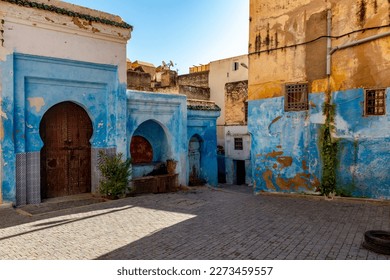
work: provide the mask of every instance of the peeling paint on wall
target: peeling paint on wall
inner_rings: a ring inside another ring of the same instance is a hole
[[[281,166],[281,168],[285,168],[290,166],[292,165],[292,161],[293,161],[292,157],[291,157],[285,156],[287,157],[277,157],[278,164],[279,162]]]
[[[273,174],[271,170],[267,170],[263,172],[262,177],[266,184],[266,188],[269,190],[276,190],[276,189],[272,181]]]
[[[339,144],[340,149],[338,157],[339,165],[337,172],[337,181],[341,190],[350,195],[364,197],[383,198],[390,199],[390,174],[387,162],[390,162],[390,119],[389,114],[382,116],[363,116],[364,92],[361,88],[344,92],[336,92],[332,101],[336,104],[336,127],[335,136],[340,139]],[[386,104],[390,104],[390,87],[387,92]]]
[[[319,143],[321,139],[321,127],[327,122],[322,109],[325,91],[330,97],[332,106],[336,108],[335,116],[335,129],[331,133],[334,140],[338,142],[336,174],[337,194],[390,199],[390,171],[385,163],[390,161],[389,139],[390,123],[388,111],[383,116],[365,116],[364,111],[365,98],[363,89],[387,88],[386,107],[389,106],[390,42],[388,34],[390,14],[390,0],[384,0],[299,0],[293,1],[251,0],[250,4],[249,93],[249,128],[252,135],[252,153],[260,156],[252,158],[254,184],[257,191],[294,191],[315,191],[321,178],[323,161],[319,152]],[[298,112],[284,112],[284,84],[307,81],[309,85],[309,110]],[[326,42],[330,42],[330,76],[326,77]],[[328,22],[331,28],[331,38],[326,38]],[[366,43],[352,44],[360,39],[368,39]],[[329,10],[330,22],[326,19]]]
[[[38,114],[41,110],[41,109],[45,104],[44,99],[41,97],[34,97],[32,98],[27,98],[29,102],[29,106],[31,107],[35,107],[35,110]]]
[[[278,98],[250,101],[249,106],[250,116],[248,128],[253,136],[252,141],[252,154],[257,155],[252,158],[254,184],[256,187],[255,191],[307,192],[311,193],[316,191],[320,184],[322,165],[319,150],[319,141],[322,123],[316,121],[319,117],[311,117],[321,114],[324,95],[310,94],[309,98],[311,104],[309,112],[283,112],[283,98]],[[338,166],[336,166],[337,191],[345,195],[386,199],[390,198],[390,174],[387,162],[390,162],[390,119],[388,114],[384,116],[363,116],[364,106],[364,89],[353,90],[336,92],[332,100],[336,107],[336,116],[334,137],[339,140]],[[264,133],[264,128],[274,121],[276,118],[280,124],[275,134]],[[390,88],[387,88],[386,103],[390,105]],[[267,114],[264,114],[264,108],[268,108]],[[306,124],[307,114],[310,121]]]
[[[249,101],[249,109],[250,115],[248,128],[252,136],[252,154],[257,155],[252,158],[253,173],[252,177],[254,181],[255,188],[255,192],[264,191],[299,192],[315,192],[319,185],[319,181],[321,169],[318,159],[319,155],[318,144],[318,135],[320,124],[307,123],[307,119],[312,115],[321,114],[321,109],[324,98],[324,95],[316,94],[311,94],[309,97],[311,104],[309,112],[284,112],[283,102],[284,98],[276,98],[253,101]],[[268,133],[268,131],[263,128],[271,126],[272,133]]]
[[[387,0],[355,0],[335,1],[316,0],[280,1],[274,4],[272,0],[251,0],[250,16],[252,20],[250,24],[250,39],[249,58],[250,62],[249,81],[249,100],[281,96],[284,92],[279,89],[281,84],[288,82],[308,81],[311,92],[324,92],[327,88],[327,81],[325,72],[326,66],[326,38],[320,36],[326,36],[326,13],[329,8],[332,13],[332,37],[331,44],[332,48],[360,39],[387,32],[390,15],[389,11],[390,5]],[[331,56],[332,74],[330,78],[332,91],[361,87],[386,86],[377,82],[386,80],[390,72],[388,52],[390,45],[390,40],[386,37],[336,52]],[[272,35],[277,34],[278,48]],[[258,67],[261,65],[267,65],[267,67]]]
[[[225,86],[225,94],[226,98],[225,103],[225,121],[226,125],[231,125],[244,124],[246,123],[245,112],[245,103],[248,98],[248,81],[238,81],[240,82],[227,83]]]

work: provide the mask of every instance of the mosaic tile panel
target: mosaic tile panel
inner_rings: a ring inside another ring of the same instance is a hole
[[[26,178],[27,174],[26,165],[26,154],[24,153],[18,153],[20,154],[16,154],[16,205],[19,206],[26,205],[27,201],[26,187],[27,185]]]
[[[40,185],[40,152],[29,152],[31,153],[27,153],[27,169],[26,167],[27,173],[27,203],[30,204],[38,204],[41,202]]]
[[[107,154],[110,155],[114,155],[116,152],[116,148],[92,148],[91,151],[91,192],[94,193],[98,192],[100,179],[101,179],[101,175],[99,170],[98,167],[98,157],[99,151],[103,151]]]

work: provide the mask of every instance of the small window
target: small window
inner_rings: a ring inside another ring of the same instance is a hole
[[[237,150],[243,150],[243,139],[241,138],[234,138],[234,149]]]
[[[299,111],[308,110],[308,84],[306,83],[300,83],[296,84],[286,84],[285,87],[285,111]]]
[[[386,113],[386,103],[385,105],[386,97],[385,90],[384,88],[382,89],[366,89],[365,92],[365,114],[366,116],[375,115],[385,115]]]
[[[232,67],[233,65],[232,70],[235,71],[239,70],[239,62],[233,62],[233,63]]]

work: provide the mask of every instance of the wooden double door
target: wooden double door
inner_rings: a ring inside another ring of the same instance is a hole
[[[49,198],[86,193],[91,191],[91,146],[89,141],[92,135],[93,131],[91,120],[83,108],[71,102],[64,102],[56,105],[49,109],[44,115],[40,125],[40,135],[44,143],[41,153],[41,198]]]

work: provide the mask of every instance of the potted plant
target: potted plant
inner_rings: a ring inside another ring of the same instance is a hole
[[[173,159],[167,159],[166,162],[167,170],[168,174],[175,174],[176,170],[177,161]]]
[[[115,199],[123,197],[129,192],[130,188],[129,184],[131,175],[131,159],[122,160],[122,156],[124,156],[120,153],[113,155],[106,155],[103,151],[99,151],[98,160],[98,167],[101,173],[102,177],[100,181],[100,185],[99,190],[101,194],[108,198]]]

